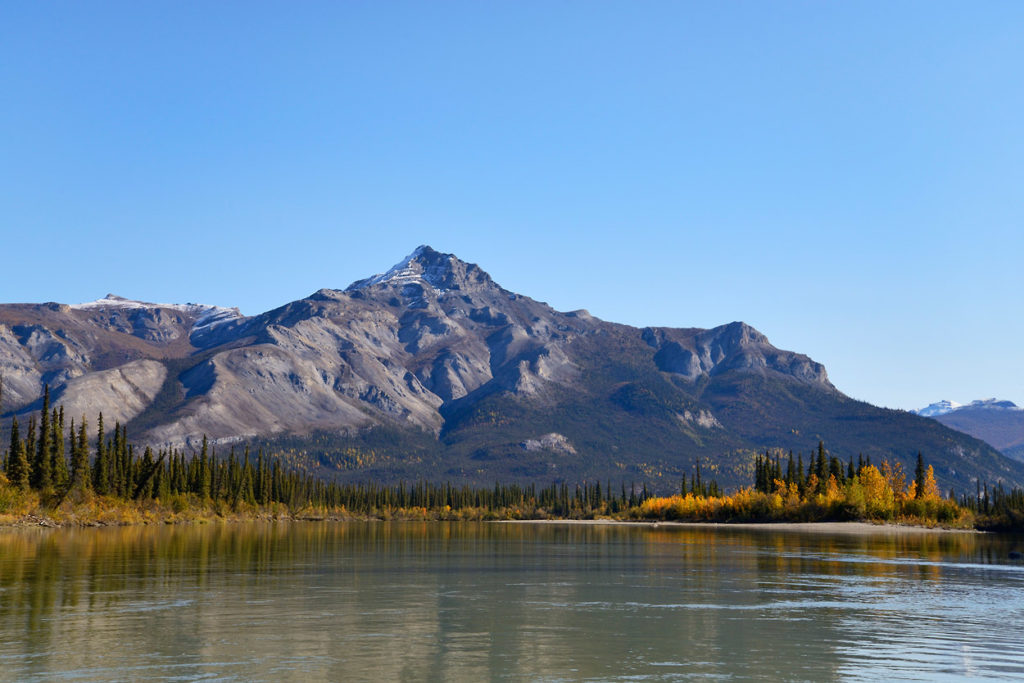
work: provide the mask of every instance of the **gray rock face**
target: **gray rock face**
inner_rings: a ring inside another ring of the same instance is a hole
[[[235,309],[195,305],[146,304],[113,296],[83,305],[0,306],[0,366],[4,373],[6,406],[29,411],[47,382],[73,414],[103,412],[108,420],[129,421],[146,412],[138,437],[157,444],[183,444],[207,435],[215,441],[318,430],[355,431],[388,423],[437,435],[444,429],[446,408],[497,394],[543,403],[560,387],[572,389],[587,364],[573,348],[574,339],[599,334],[638,334],[655,349],[654,362],[660,370],[692,380],[727,370],[770,372],[799,381],[829,385],[822,367],[803,356],[774,349],[763,335],[740,322],[709,330],[649,328],[642,332],[600,321],[585,311],[560,313],[543,304],[502,289],[479,267],[422,245],[388,272],[355,282],[344,290],[322,289],[309,297],[255,317],[242,318]],[[682,413],[685,422],[704,427],[717,426],[717,419],[706,409]],[[146,410],[160,392],[171,397],[163,411]]]
[[[152,402],[167,377],[167,368],[163,363],[152,360],[137,360],[111,369],[87,373],[62,383],[53,397],[54,403],[63,406],[67,415],[71,418],[77,419],[83,416],[94,419],[100,412],[111,425],[117,422],[125,424],[138,415]]]
[[[643,332],[643,339],[656,350],[654,360],[660,370],[678,375],[691,381],[730,370],[746,370],[764,374],[775,374],[833,389],[824,367],[804,355],[780,350],[772,346],[764,335],[742,322],[735,322],[709,330],[656,328],[646,328]]]
[[[532,452],[537,451],[546,451],[570,455],[576,455],[577,451],[571,443],[564,435],[557,433],[549,433],[533,439],[528,439],[521,443],[521,447],[526,451]]]

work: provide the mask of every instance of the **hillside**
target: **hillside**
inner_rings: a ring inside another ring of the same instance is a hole
[[[911,413],[882,409],[848,398],[830,383],[824,367],[803,354],[776,349],[762,333],[739,321],[711,329],[639,328],[603,321],[583,311],[565,312],[501,288],[479,267],[423,246],[388,271],[340,289],[328,289],[251,318],[217,306],[150,304],[113,297],[83,305],[11,304],[0,306],[0,366],[4,373],[4,410],[21,415],[37,409],[45,383],[72,416],[102,412],[108,422],[127,423],[133,442],[193,446],[205,435],[221,446],[249,442],[284,449],[307,468],[340,479],[492,481],[561,480],[646,481],[667,491],[698,463],[725,486],[750,483],[754,452],[772,448],[808,453],[823,439],[831,452],[845,460],[860,455],[901,460],[910,471],[919,449],[934,466],[942,488],[973,489],[974,479],[1024,484],[1024,465],[1005,458],[987,444]]]

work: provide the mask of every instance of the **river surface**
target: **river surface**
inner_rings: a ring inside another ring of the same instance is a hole
[[[0,530],[0,680],[50,680],[386,681],[774,679],[800,680],[1024,678],[1024,565],[1009,554],[1024,549],[1020,538],[969,534],[905,533],[839,535],[736,529],[453,523],[281,523],[68,530]]]

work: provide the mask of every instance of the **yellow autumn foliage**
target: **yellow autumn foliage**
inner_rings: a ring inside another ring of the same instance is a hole
[[[813,474],[807,479],[802,496],[799,486],[777,479],[773,481],[773,492],[765,493],[746,488],[729,495],[714,497],[696,496],[692,494],[650,498],[631,511],[631,517],[646,519],[700,521],[814,521],[856,519],[888,520],[899,519],[919,523],[969,524],[969,514],[958,507],[954,501],[942,500],[931,467],[926,475],[924,496],[915,499],[916,487],[913,481],[908,486],[902,468],[883,461],[881,468],[865,466],[858,475],[842,484],[831,474],[819,494],[819,480]]]

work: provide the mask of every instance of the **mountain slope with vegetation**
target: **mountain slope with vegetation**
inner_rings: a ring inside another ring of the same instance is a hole
[[[821,440],[842,460],[860,455],[911,465],[920,450],[933,465],[942,488],[973,489],[976,480],[1024,484],[1024,465],[1005,458],[985,443],[913,414],[882,409],[850,399],[832,385],[823,366],[803,354],[776,349],[762,333],[739,321],[711,329],[639,328],[602,321],[583,311],[563,312],[500,287],[479,267],[423,246],[388,271],[340,289],[328,289],[251,318],[218,306],[149,304],[112,297],[85,305],[21,304],[0,305],[0,368],[4,372],[4,412],[25,418],[40,407],[46,384],[70,417],[102,411],[108,423],[119,421],[139,444],[197,450],[205,436],[215,448],[246,444],[274,449],[303,470],[341,480],[492,482],[578,481],[647,482],[670,491],[698,465],[729,488],[751,480],[756,455],[767,449],[810,453]]]

